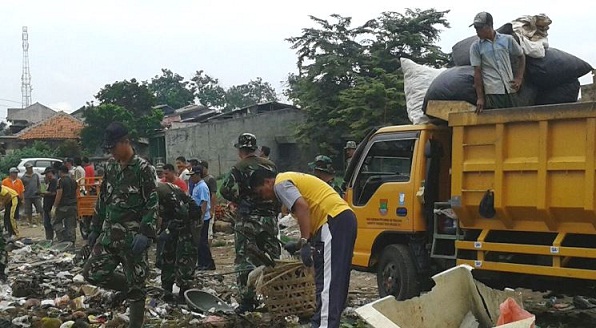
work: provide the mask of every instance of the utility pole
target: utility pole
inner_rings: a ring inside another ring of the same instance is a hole
[[[23,54],[22,81],[21,92],[22,90],[22,108],[25,108],[31,105],[31,93],[32,89],[31,82],[31,78],[29,66],[29,62],[28,49],[29,47],[27,26],[23,26],[22,31],[22,40]]]

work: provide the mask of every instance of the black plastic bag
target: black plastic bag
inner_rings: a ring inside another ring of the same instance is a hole
[[[539,89],[536,99],[536,105],[543,105],[565,103],[569,103],[576,102],[578,99],[580,88],[580,84],[579,80],[575,79],[575,80],[555,86],[555,87],[544,89],[543,88]]]
[[[573,80],[589,73],[592,69],[591,65],[583,60],[575,56],[554,48],[547,48],[544,58],[536,58],[526,57],[526,78],[539,87],[544,88],[553,88],[565,82]]]

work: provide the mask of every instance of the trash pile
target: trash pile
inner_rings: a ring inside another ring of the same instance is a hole
[[[496,29],[498,33],[512,35],[522,48],[526,57],[526,68],[523,84],[518,94],[520,106],[543,105],[576,102],[580,91],[580,83],[578,79],[587,74],[593,69],[591,65],[583,60],[573,55],[552,47],[548,43],[548,31],[551,21],[548,16],[542,14],[531,16],[522,16]],[[413,124],[425,124],[430,120],[425,115],[428,101],[435,100],[453,100],[466,101],[475,106],[477,98],[474,86],[474,70],[470,63],[470,47],[478,38],[475,34],[458,42],[452,48],[452,62],[454,66],[447,69],[437,69],[416,64],[410,60],[402,58],[401,62],[404,73],[404,83],[408,115]],[[514,73],[518,63],[512,61],[512,66]]]
[[[32,240],[14,241],[9,243],[10,249],[8,271],[8,281],[4,284],[0,284],[0,327],[54,327],[58,328],[97,327],[126,327],[128,320],[127,305],[116,292],[88,284],[81,274],[84,261],[81,257],[69,251],[73,249],[71,243],[52,244],[46,241],[36,242]],[[198,272],[195,289],[189,290],[191,296],[199,293],[212,296],[206,299],[218,299],[220,306],[201,307],[184,300],[168,303],[163,300],[164,293],[161,287],[160,270],[152,266],[152,271],[147,281],[148,291],[146,302],[146,316],[145,327],[257,327],[266,322],[269,326],[274,321],[265,313],[252,313],[240,316],[230,311],[222,311],[222,308],[232,309],[238,305],[233,296],[236,292],[234,286],[235,276],[224,273]],[[174,293],[179,292],[178,288],[174,285]],[[150,258],[155,256],[150,250]],[[286,326],[285,322],[280,326]]]

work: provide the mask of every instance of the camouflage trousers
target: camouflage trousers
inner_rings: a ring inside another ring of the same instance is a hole
[[[256,242],[255,238],[260,232],[264,231],[276,237],[278,233],[277,217],[273,216],[267,216],[250,215],[240,217],[236,220],[235,227],[235,251],[236,255],[234,263],[236,271],[240,271],[237,275],[237,281],[241,298],[246,299],[254,298],[255,294],[254,289],[247,286],[248,274],[257,267],[265,264],[263,261],[256,257],[250,252],[250,248],[256,247]],[[273,254],[274,258],[279,258],[280,254]]]
[[[132,254],[131,243],[115,248],[113,244],[105,245],[100,242],[104,237],[103,232],[97,240],[91,251],[91,255],[83,267],[83,277],[90,283],[102,287],[116,290],[126,292],[127,298],[132,302],[141,300],[145,300],[146,292],[145,281],[149,273],[148,259],[146,250],[139,254]],[[114,271],[121,263],[124,273],[124,277]],[[125,240],[132,240],[132,233],[127,233]]]
[[[188,289],[192,283],[196,266],[197,256],[197,245],[193,241],[193,237],[190,229],[181,229],[181,231],[172,234],[171,238],[158,248],[162,252],[157,254],[156,262],[156,266],[162,270],[161,277],[162,286],[170,287],[175,283],[183,289]]]

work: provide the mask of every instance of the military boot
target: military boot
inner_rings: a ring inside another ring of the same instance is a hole
[[[129,308],[129,328],[142,328],[144,323],[145,304],[144,300],[137,300],[139,301],[134,301],[130,303]]]
[[[164,302],[170,303],[174,301],[174,296],[172,292],[173,288],[173,283],[162,283],[162,288],[164,292],[163,299]]]
[[[128,288],[128,284],[126,278],[123,274],[115,273],[106,281],[102,285],[102,287],[116,291],[116,292],[111,300],[112,306],[119,306],[127,297]]]

